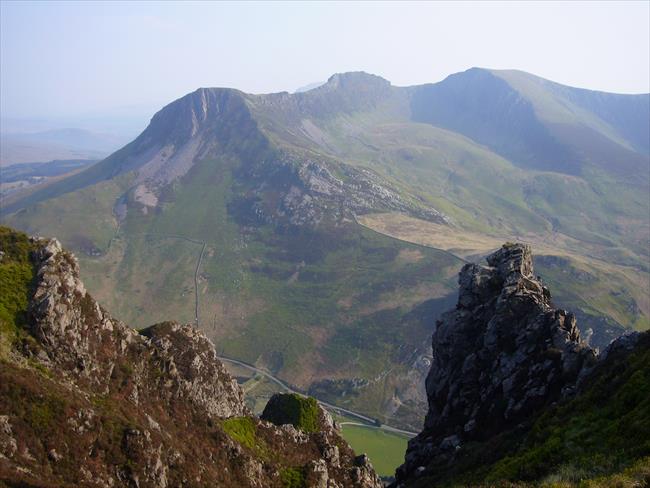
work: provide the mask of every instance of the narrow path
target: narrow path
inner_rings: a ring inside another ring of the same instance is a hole
[[[198,328],[199,318],[199,291],[198,280],[199,272],[202,260],[206,248],[206,244],[204,241],[203,243],[201,251],[196,267],[194,276],[195,294],[195,324]]]

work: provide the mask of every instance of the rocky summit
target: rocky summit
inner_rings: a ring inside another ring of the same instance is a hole
[[[188,325],[166,322],[137,331],[110,316],[87,292],[80,278],[76,259],[55,240],[35,240],[2,227],[2,249],[3,295],[0,313],[0,485],[28,487],[298,487],[303,486],[377,488],[382,485],[366,456],[357,456],[339,434],[329,414],[313,401],[310,426],[268,422],[252,415],[245,406],[242,390],[217,359],[214,344],[201,332]]]
[[[397,471],[398,484],[442,471],[453,465],[467,443],[480,442],[513,427],[548,405],[572,395],[581,376],[585,376],[596,361],[596,353],[581,340],[574,314],[553,308],[549,290],[533,272],[531,248],[527,245],[508,243],[487,258],[487,265],[465,264],[459,275],[459,294],[456,308],[444,314],[437,323],[433,337],[433,361],[425,384],[429,406],[422,432],[409,443],[404,463]]]

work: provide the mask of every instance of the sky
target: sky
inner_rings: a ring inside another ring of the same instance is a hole
[[[646,93],[650,91],[650,2],[412,2],[262,2],[104,2],[33,2],[0,0],[0,116],[7,118],[91,117],[153,111],[199,87],[226,86],[254,93],[289,91],[314,82],[324,81],[334,73],[361,70],[379,75],[400,86],[440,81],[449,75],[475,66],[502,69],[520,69],[571,86],[623,93]]]

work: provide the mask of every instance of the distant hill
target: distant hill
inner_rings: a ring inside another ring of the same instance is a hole
[[[418,427],[427,401],[421,387],[430,359],[429,338],[437,316],[455,302],[455,275],[465,260],[477,260],[507,240],[530,241],[538,251],[537,272],[553,286],[557,306],[570,307],[580,315],[583,333],[601,348],[627,328],[645,329],[650,326],[648,191],[650,170],[648,134],[649,95],[617,95],[565,87],[525,73],[474,68],[434,84],[397,88],[383,78],[362,72],[335,74],[324,84],[305,92],[256,95],[225,88],[201,88],[163,107],[135,140],[86,170],[38,189],[2,207],[3,220],[28,232],[56,236],[82,256],[81,269],[89,288],[119,315],[140,328],[160,320],[196,321],[227,355],[267,368],[297,388],[404,427]]]
[[[520,166],[569,174],[582,175],[588,168],[601,168],[610,173],[633,180],[638,176],[649,174],[647,166],[650,102],[650,95],[618,95],[568,87],[519,71],[501,71],[472,69],[465,72],[450,76],[442,82],[417,88],[411,103],[415,119],[459,132],[485,145]]]
[[[64,128],[36,132],[18,133],[9,133],[3,132],[0,136],[0,164],[4,166],[22,163],[44,162],[56,159],[98,159],[104,157],[121,146],[125,141],[120,137],[113,135],[96,133],[81,129],[73,128]]]
[[[96,160],[72,159],[74,160],[55,160],[47,162],[29,163],[21,163],[5,166],[0,169],[0,205],[10,204],[13,199],[18,199],[22,198],[35,187],[42,187],[45,183],[49,184],[55,179],[63,178],[73,172],[78,171],[96,162]]]
[[[299,93],[309,91],[322,85],[326,83],[324,82],[315,82],[303,86],[298,88],[293,92],[295,93]]]

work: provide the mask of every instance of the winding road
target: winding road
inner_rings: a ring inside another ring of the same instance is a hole
[[[417,435],[417,433],[401,429],[384,424],[379,425],[375,425],[375,419],[354,411],[341,407],[332,404],[316,398],[317,401],[326,408],[342,414],[362,420],[367,423],[345,422],[341,425],[356,425],[383,430],[413,437]],[[237,365],[248,369],[265,377],[289,392],[304,396],[302,392],[297,391],[285,382],[274,376],[269,372],[242,361],[222,356],[217,356],[221,361]]]
[[[195,295],[195,324],[198,328],[199,316],[199,293],[198,280],[199,272],[201,264],[206,247],[206,243],[203,241],[201,252],[197,264],[195,271],[194,277]]]

